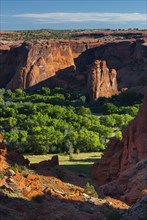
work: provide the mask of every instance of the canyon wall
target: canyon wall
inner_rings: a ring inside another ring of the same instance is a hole
[[[53,84],[49,80],[51,77],[55,85],[62,81],[62,84],[66,84],[70,87],[73,83],[73,87],[77,87],[87,89],[87,80],[89,76],[87,72],[87,66],[92,64],[96,60],[102,60],[106,62],[109,69],[115,69],[117,72],[117,81],[119,89],[124,88],[128,88],[135,91],[142,92],[147,84],[147,46],[145,45],[143,40],[128,40],[111,43],[104,43],[97,41],[79,41],[74,40],[56,41],[51,40],[49,41],[37,41],[23,42],[23,43],[0,51],[0,88],[14,89],[19,88],[27,89],[38,84],[41,86]]]
[[[141,107],[137,116],[134,120],[129,123],[128,128],[123,131],[123,137],[121,141],[117,140],[116,138],[112,138],[109,143],[102,159],[98,164],[94,164],[93,171],[93,175],[97,182],[101,187],[102,190],[105,195],[112,195],[117,198],[124,200],[126,203],[131,204],[142,198],[143,195],[147,193],[147,125],[147,90],[146,93],[143,104]]]
[[[67,45],[63,43],[55,42],[49,43],[51,42],[47,42],[45,43],[41,43],[31,44],[31,43],[23,45],[20,47],[24,47],[27,52],[27,57],[23,56],[22,59],[21,64],[17,67],[16,71],[11,79],[6,86],[6,88],[16,89],[17,88],[21,88],[25,89],[30,87],[34,85],[55,75],[55,73],[59,70],[60,70],[64,69],[68,67],[72,67],[74,70],[74,63],[71,48]]]

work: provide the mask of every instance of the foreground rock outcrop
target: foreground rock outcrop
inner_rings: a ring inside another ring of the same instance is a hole
[[[98,99],[98,98],[103,96],[107,97],[111,97],[113,95],[118,94],[117,84],[116,75],[117,74],[115,69],[113,69],[109,70],[106,64],[106,61],[97,60],[89,66],[88,75],[88,86],[87,84],[88,90],[89,99],[92,100]]]
[[[129,206],[121,201],[107,197],[104,199],[94,197],[85,190],[84,187],[86,183],[92,181],[88,178],[82,177],[78,174],[70,171],[58,165],[58,157],[54,156],[51,160],[43,161],[38,164],[34,164],[35,167],[24,164],[24,157],[19,157],[22,161],[21,163],[18,159],[17,154],[14,161],[14,157],[8,157],[9,153],[8,151],[6,156],[0,155],[0,220],[10,220],[14,219],[25,220],[29,219],[30,220],[42,219],[49,220],[54,219],[75,220],[79,219],[84,220],[98,220],[104,219],[116,209],[121,215],[128,210]]]
[[[147,91],[145,97],[145,98],[137,116],[134,120],[130,122],[128,128],[123,131],[123,137],[121,141],[114,138],[110,140],[110,141],[102,159],[98,164],[94,164],[93,171],[93,175],[99,185],[101,185],[101,189],[105,195],[110,195],[120,199],[124,201],[129,204],[132,204],[143,197],[147,192],[147,125]]]
[[[147,219],[147,195],[145,195],[141,200],[141,201],[133,205],[129,208],[125,214],[124,213],[121,219],[124,220],[133,220],[131,219],[136,220],[140,219],[144,220]]]

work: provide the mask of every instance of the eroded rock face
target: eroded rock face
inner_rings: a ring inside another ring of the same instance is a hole
[[[14,89],[19,88],[26,89],[38,85],[38,87],[54,85],[55,86],[64,86],[72,88],[86,89],[87,85],[86,71],[87,65],[91,65],[96,60],[105,60],[109,69],[115,69],[117,72],[118,89],[127,88],[139,92],[143,92],[145,87],[147,86],[147,47],[143,40],[133,40],[129,39],[129,40],[108,43],[96,41],[78,41],[74,40],[68,41],[33,41],[21,43],[16,42],[14,46],[11,45],[7,48],[3,48],[0,44],[0,88]]]
[[[98,98],[103,96],[107,97],[111,97],[113,95],[118,94],[116,76],[117,73],[116,73],[115,69],[113,69],[109,70],[106,64],[106,61],[97,60],[95,61],[90,66],[88,72],[88,89],[89,99],[92,100],[98,99]]]
[[[123,215],[121,219],[124,220],[133,220],[131,219],[136,220],[141,219],[145,220],[147,216],[147,195],[145,195],[141,200],[141,201],[129,208]]]
[[[89,48],[95,47],[99,43],[95,42],[89,42],[89,43],[69,41],[53,41],[36,41],[24,42],[20,45],[11,46],[8,50],[1,50],[1,56],[0,63],[1,75],[3,79],[0,83],[0,87],[5,87],[8,89],[13,89],[20,88],[25,89],[33,86],[54,76],[59,72],[60,74],[65,73],[70,73],[74,72],[76,68],[74,60],[76,58],[83,52]]]
[[[99,164],[94,164],[93,171],[93,175],[97,182],[97,183],[101,185],[101,188],[105,194],[107,194],[123,200],[129,204],[131,204],[135,202],[139,199],[145,194],[147,193],[147,125],[147,91],[146,93],[143,104],[141,107],[137,116],[134,120],[130,122],[128,127],[123,133],[123,137],[122,142],[114,138],[110,140],[110,141],[103,157]]]
[[[38,43],[34,44],[29,43],[25,43],[20,47],[24,47],[24,52],[28,55],[26,56],[22,56],[22,57],[21,61],[17,67],[13,76],[6,86],[6,88],[16,89],[17,88],[21,88],[25,89],[30,87],[34,85],[55,75],[56,72],[58,71],[72,66],[74,70],[74,65],[72,53],[71,49],[68,44],[57,42],[46,42],[44,43]],[[23,55],[22,53],[19,55]]]

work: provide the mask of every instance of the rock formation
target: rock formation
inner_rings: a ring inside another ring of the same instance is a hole
[[[108,69],[105,61],[97,60],[95,61],[90,66],[88,72],[88,91],[89,99],[92,100],[98,99],[98,98],[103,96],[107,97],[111,97],[113,95],[118,94],[116,76],[116,71],[113,69],[110,70]]]
[[[86,72],[87,66],[94,62],[96,60],[105,60],[109,69],[115,69],[117,72],[118,89],[127,88],[138,92],[142,92],[147,84],[147,47],[143,40],[128,39],[130,40],[121,40],[113,43],[109,43],[96,41],[79,41],[81,40],[61,41],[54,40],[46,41],[34,41],[19,43],[15,42],[15,45],[7,48],[0,46],[0,88],[14,89],[19,88],[26,89],[31,87],[40,83],[39,86],[50,86],[53,82],[55,86],[66,85],[73,88],[86,89],[87,84],[86,77]]]
[[[85,220],[92,220],[105,219],[105,215],[109,215],[115,210],[121,210],[121,214],[129,208],[127,204],[112,198],[108,197],[103,200],[92,196],[85,192],[84,187],[88,181],[92,181],[87,178],[80,177],[76,172],[70,171],[63,167],[58,165],[58,157],[54,156],[51,161],[40,162],[36,168],[34,172],[30,166],[26,167],[24,163],[20,163],[16,167],[16,163],[18,163],[18,155],[14,158],[7,157],[0,155],[0,219],[7,220],[17,219],[22,220],[31,219],[29,220],[38,219],[62,219],[67,220],[71,219],[74,220],[78,219]]]
[[[124,201],[129,204],[131,204],[142,198],[143,195],[147,193],[147,91],[142,105],[137,116],[134,120],[130,122],[128,128],[123,131],[123,137],[121,141],[114,138],[110,140],[110,141],[102,159],[98,164],[94,164],[93,171],[93,175],[99,185],[101,185],[101,188],[105,195],[110,195],[123,200]]]
[[[141,219],[145,220],[147,217],[147,195],[145,195],[141,200],[141,201],[133,205],[123,214],[121,219],[124,220],[133,220],[131,219],[136,220]]]
[[[7,148],[3,142],[3,136],[0,132],[0,155],[4,157],[9,161],[16,163],[19,165],[28,166],[30,162],[29,161],[29,160],[24,158],[23,155],[19,154],[21,153],[15,152],[9,152],[8,154],[7,149]]]
[[[75,67],[74,59],[81,53],[85,51],[87,47],[85,43],[72,42],[66,41],[37,41],[31,42],[24,42],[20,45],[11,46],[9,50],[5,50],[1,49],[1,56],[0,63],[1,75],[3,78],[1,83],[0,81],[0,87],[4,87],[12,89],[20,88],[25,89],[30,87],[55,75],[59,71],[61,75],[62,72],[66,73],[74,71]],[[89,42],[89,48],[97,45],[99,43],[93,43]]]
[[[57,42],[51,43],[48,42],[44,43],[39,43],[33,44],[29,43],[25,43],[20,47],[24,47],[24,52],[28,55],[24,57],[22,53],[20,56],[22,55],[22,57],[21,61],[17,67],[16,71],[11,79],[8,83],[6,87],[7,88],[15,89],[17,88],[21,88],[25,89],[30,87],[36,84],[53,76],[54,76],[57,71],[71,67],[74,69],[74,65],[71,48],[67,45],[63,43]]]

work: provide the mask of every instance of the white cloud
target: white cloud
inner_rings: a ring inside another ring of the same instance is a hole
[[[90,12],[84,13],[86,12],[74,13],[57,12],[55,13],[40,13],[36,14],[32,13],[21,14],[11,15],[15,17],[26,18],[32,19],[34,21],[41,23],[56,23],[75,22],[89,22],[93,21],[98,22],[116,22],[114,23],[121,22],[127,22],[138,21],[142,22],[143,20],[145,23],[146,19],[146,14],[136,13],[98,13]]]

